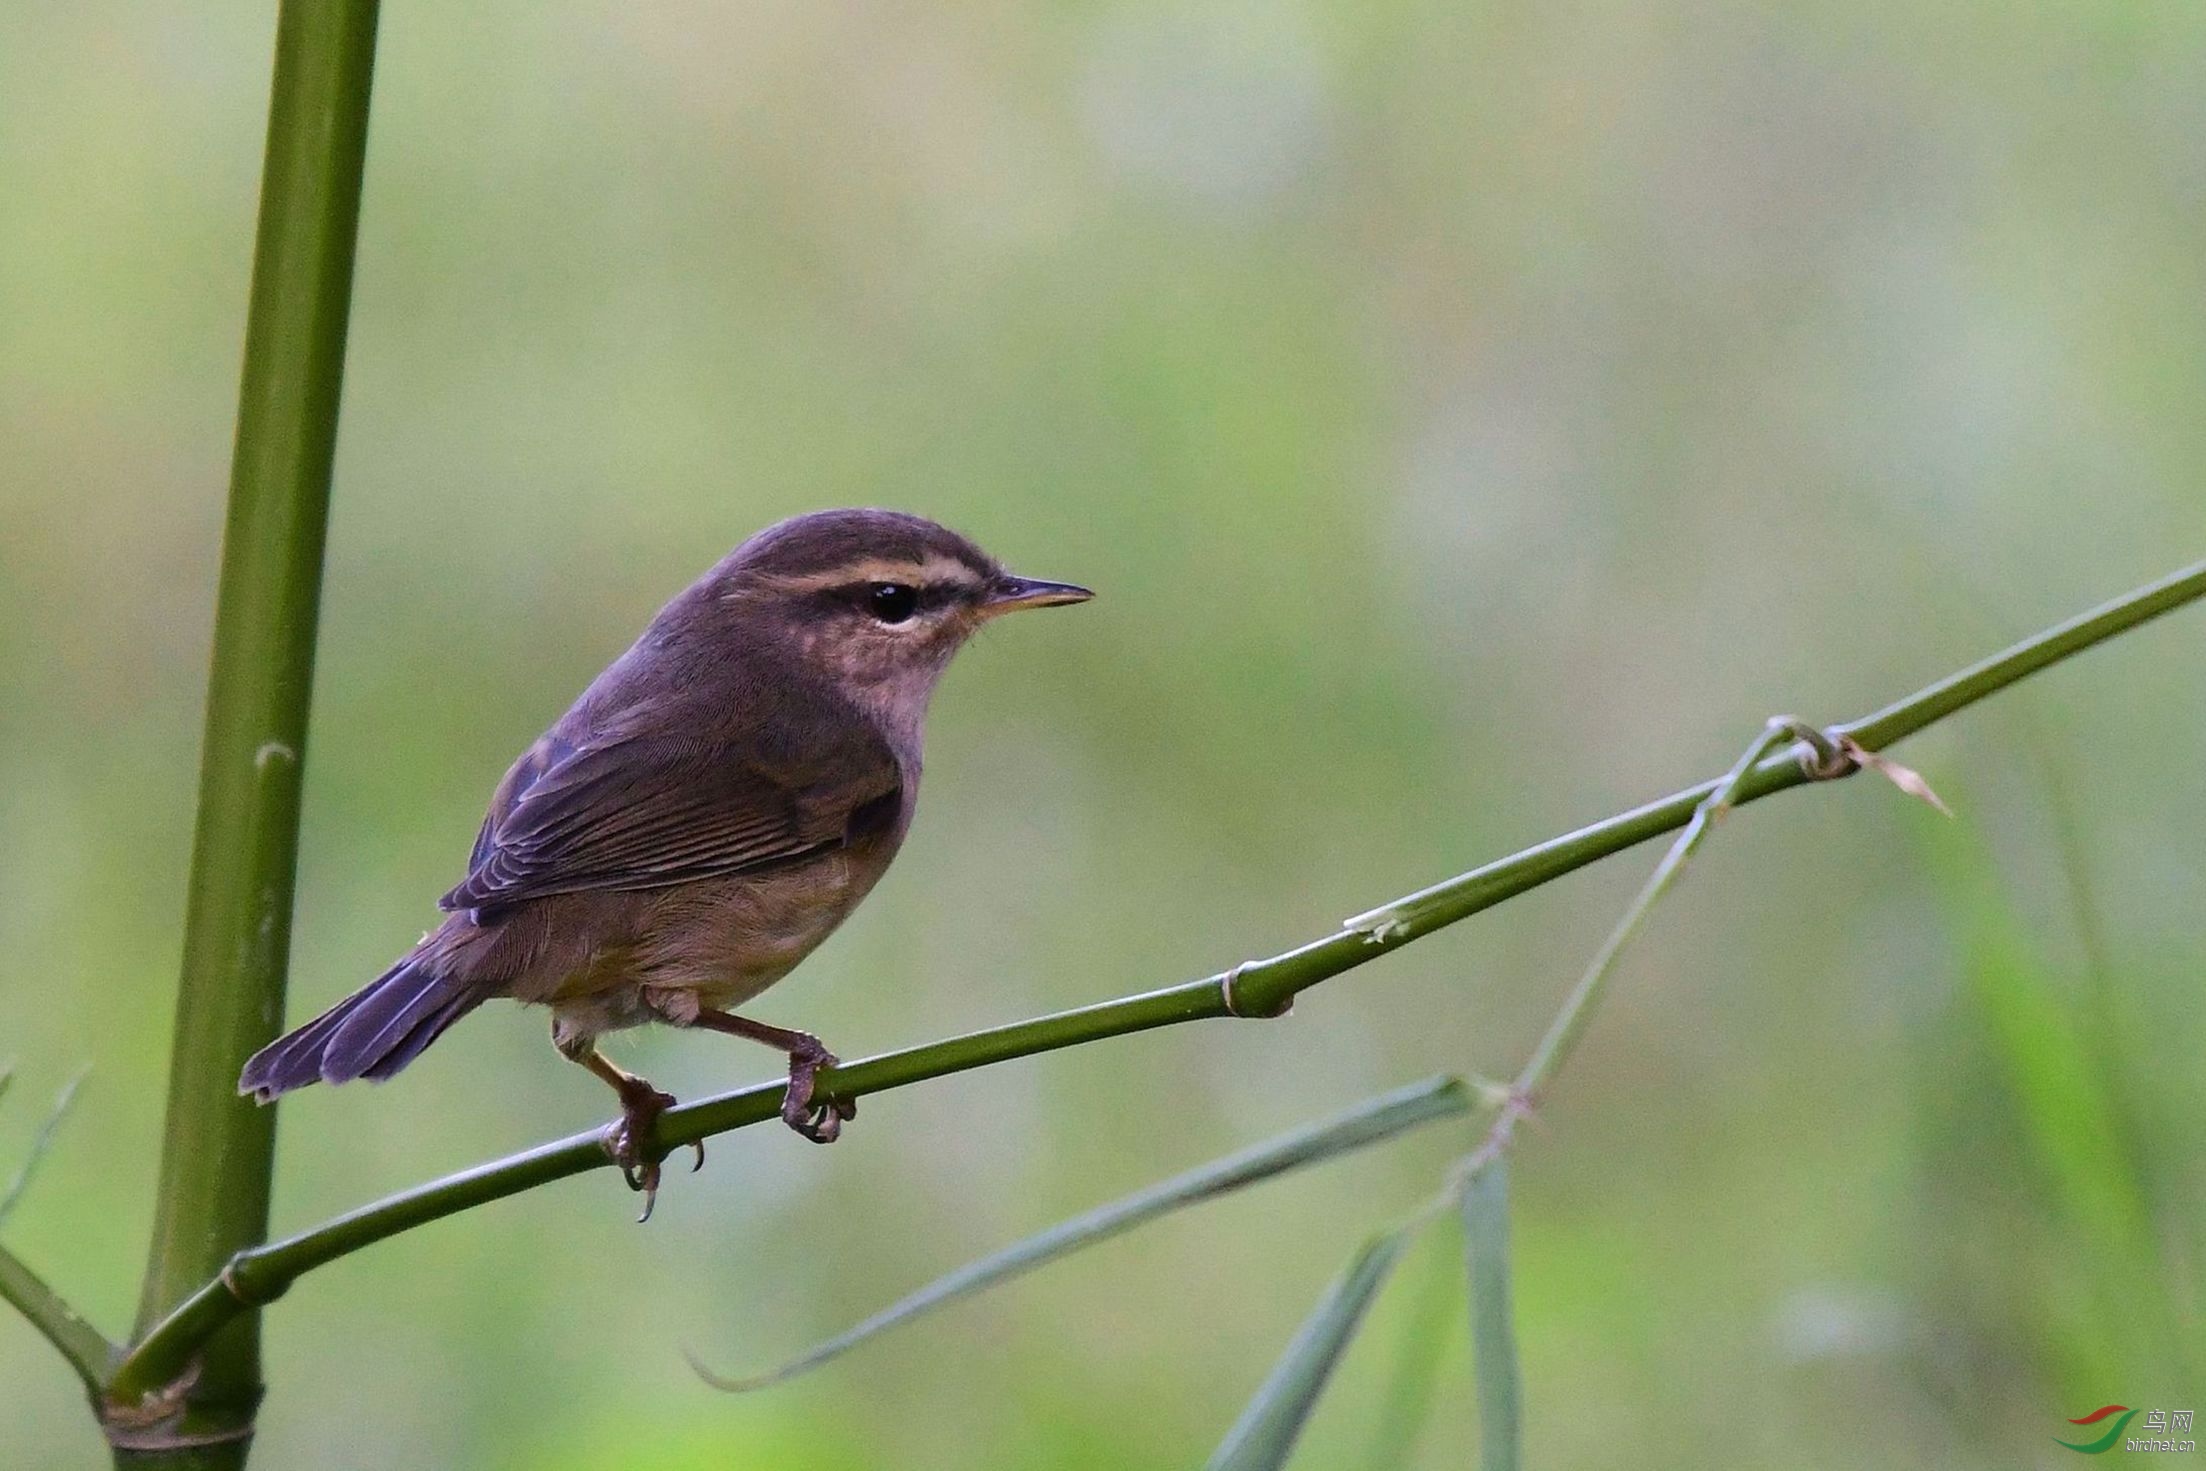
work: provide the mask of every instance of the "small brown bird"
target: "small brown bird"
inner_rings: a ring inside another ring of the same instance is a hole
[[[816,1037],[730,1013],[786,975],[852,911],[892,861],[914,815],[926,707],[952,655],[986,622],[1007,611],[1087,601],[1087,588],[1012,576],[965,538],[923,518],[881,510],[835,510],[799,516],[754,535],[661,610],[641,636],[514,765],[497,788],[462,881],[439,901],[449,916],[378,980],[257,1053],[243,1069],[239,1089],[264,1102],[310,1083],[390,1078],[476,1005],[497,996],[550,1006],[553,1045],[617,1090],[622,1113],[607,1142],[649,1216],[660,1173],[652,1126],[674,1099],[604,1058],[594,1043],[601,1033],[657,1020],[755,1039],[789,1056],[784,1121],[809,1140],[833,1142],[855,1101],[814,1097],[814,1075],[837,1061]]]

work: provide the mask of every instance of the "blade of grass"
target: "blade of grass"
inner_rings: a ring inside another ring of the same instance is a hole
[[[2024,915],[1998,887],[1994,857],[1981,841],[1962,835],[1928,834],[1930,856],[1957,924],[1968,996],[1990,1040],[2028,1138],[2052,1181],[2102,1250],[2147,1236],[2145,1197],[2134,1166],[2136,1151],[2117,1105],[2091,1017],[2082,1014],[2056,981]]]
[[[2048,1321],[2046,1333],[2079,1379],[2159,1363],[2174,1378],[2192,1352],[2191,1337],[2176,1320],[2176,1274],[2170,1271],[2153,1220],[2149,1185],[2131,1121],[2125,1114],[2114,1057],[2101,1045],[2103,1020],[2064,987],[2026,918],[1997,882],[1997,864],[1985,845],[1958,834],[1931,836],[1930,852],[1958,926],[1966,1006],[1996,1068],[1996,1087],[2041,1186],[2034,1193],[2074,1262],[2072,1283],[2084,1296]]]
[[[1506,1159],[1497,1157],[1471,1175],[1459,1199],[1465,1232],[1475,1379],[1480,1416],[1480,1471],[1516,1471],[1521,1464],[1521,1379],[1514,1332]]]
[[[1305,1320],[1265,1380],[1205,1466],[1207,1471],[1275,1471],[1284,1466],[1331,1376],[1360,1327],[1373,1300],[1418,1225],[1414,1223],[1369,1238]]]
[[[1184,1173],[1152,1187],[1073,1218],[958,1269],[775,1368],[750,1376],[724,1376],[690,1358],[695,1371],[713,1386],[733,1393],[755,1390],[795,1377],[829,1362],[879,1334],[961,1298],[967,1297],[1157,1218],[1275,1176],[1374,1144],[1436,1119],[1471,1111],[1475,1098],[1459,1078],[1445,1077],[1422,1082],[1363,1103],[1321,1122]]]
[[[2109,1113],[2121,1142],[2123,1167],[2131,1178],[2162,1291],[2161,1314],[2168,1326],[2167,1341],[2176,1383],[2194,1383],[2206,1377],[2206,1336],[2197,1331],[2202,1319],[2199,1274],[2186,1243],[2195,1238],[2180,1226],[2187,1209],[2187,1196],[2171,1187],[2147,1140],[2151,1137],[2140,1075],[2128,1066],[2121,1050],[2122,1020],[2131,999],[2120,986],[2094,886],[2068,770],[2047,752],[2041,739],[2037,748],[2044,771],[2040,787],[2052,826],[2057,864],[2065,885],[2083,963],[2083,987],[2069,1012],[2086,1029],[2092,1069],[2104,1087]]]
[[[1461,1275],[1450,1254],[1433,1256],[1425,1281],[1399,1291],[1415,1295],[1412,1310],[1405,1317],[1386,1396],[1367,1462],[1372,1471],[1394,1471],[1410,1462],[1431,1418],[1443,1369],[1451,1361],[1461,1320],[1457,1292]]]
[[[2039,959],[2012,928],[1982,930],[1972,941],[1968,980],[2030,1140],[2073,1214],[2101,1249],[2133,1246],[2148,1236],[2144,1202],[2126,1150],[2111,1097],[2084,1043],[2084,1031]]]

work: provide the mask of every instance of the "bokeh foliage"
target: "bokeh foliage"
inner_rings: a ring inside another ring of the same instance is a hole
[[[503,764],[678,584],[762,521],[819,503],[896,503],[961,524],[1022,568],[1103,588],[1097,606],[987,639],[943,691],[919,830],[867,911],[763,1009],[856,1053],[1195,974],[1290,943],[1389,895],[1717,769],[1766,713],[1851,714],[2195,553],[2206,393],[2206,18],[2179,8],[1607,6],[1522,13],[1440,6],[526,6],[395,8],[384,20],[308,796],[293,1003],[302,1015],[372,974],[427,921]],[[1537,1461],[1852,1465],[2037,1463],[2059,1419],[2108,1400],[2186,1407],[2197,1390],[2201,1076],[2200,637],[2179,621],[2063,669],[1907,752],[1962,808],[1967,837],[1929,852],[1916,813],[1855,786],[1775,803],[1728,827],[1626,962],[1613,1003],[1512,1173],[1520,1328]],[[1419,1075],[1518,1059],[1637,879],[1617,868],[1548,889],[1307,998],[1290,1023],[1137,1037],[884,1099],[832,1154],[757,1132],[727,1141],[641,1233],[605,1179],[580,1181],[397,1240],[308,1281],[270,1315],[269,1464],[663,1465],[1184,1466],[1210,1447],[1385,1202],[1416,1199],[1450,1146],[1430,1138],[1162,1225],[771,1395],[728,1401],[696,1386],[676,1350],[769,1358],[1043,1222]],[[11,1163],[80,1062],[96,1068],[10,1235],[104,1325],[122,1325],[146,1228],[270,37],[268,7],[89,4],[0,13],[0,1052],[20,1063],[0,1137]],[[596,1118],[603,1104],[511,1009],[478,1015],[392,1088],[310,1094],[285,1107],[278,1227]],[[1425,1311],[1449,1276],[1406,1262],[1308,1432],[1307,1465],[1370,1457],[1413,1331],[1451,1359],[1410,1465],[1462,1465],[1473,1431],[1459,1317]],[[0,1329],[6,1439],[58,1467],[102,1462],[68,1375],[21,1326]],[[654,1035],[625,1053],[685,1095],[763,1072],[748,1049]]]

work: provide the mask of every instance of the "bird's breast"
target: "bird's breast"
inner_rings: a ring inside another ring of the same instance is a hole
[[[846,919],[885,871],[901,832],[896,830],[777,870],[697,883],[669,893],[661,900],[635,962],[640,981],[650,987],[694,989],[705,1006],[732,1007],[768,988],[796,966]]]

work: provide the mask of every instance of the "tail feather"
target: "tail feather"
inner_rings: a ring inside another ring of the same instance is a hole
[[[321,1080],[321,1058],[330,1038],[369,993],[365,990],[342,1000],[320,1016],[264,1047],[247,1062],[239,1080],[239,1091],[265,1104],[282,1094]]]
[[[359,1075],[376,1082],[385,1081],[409,1064],[452,1024],[479,1005],[482,997],[472,992],[464,992],[447,1000],[435,1010],[412,1025],[406,1033],[386,1049],[381,1058]]]
[[[437,957],[416,951],[357,993],[255,1054],[242,1072],[238,1089],[263,1102],[320,1080],[335,1084],[359,1078],[387,1079],[417,1057],[439,1034],[484,999],[474,987],[437,965]]]
[[[333,1085],[365,1076],[403,1048],[420,1026],[446,1010],[467,988],[416,955],[394,968],[367,990],[361,1003],[330,1037],[322,1054],[321,1077]],[[388,1071],[392,1072],[429,1044],[441,1027],[437,1027]],[[454,1012],[444,1023],[457,1018]]]

